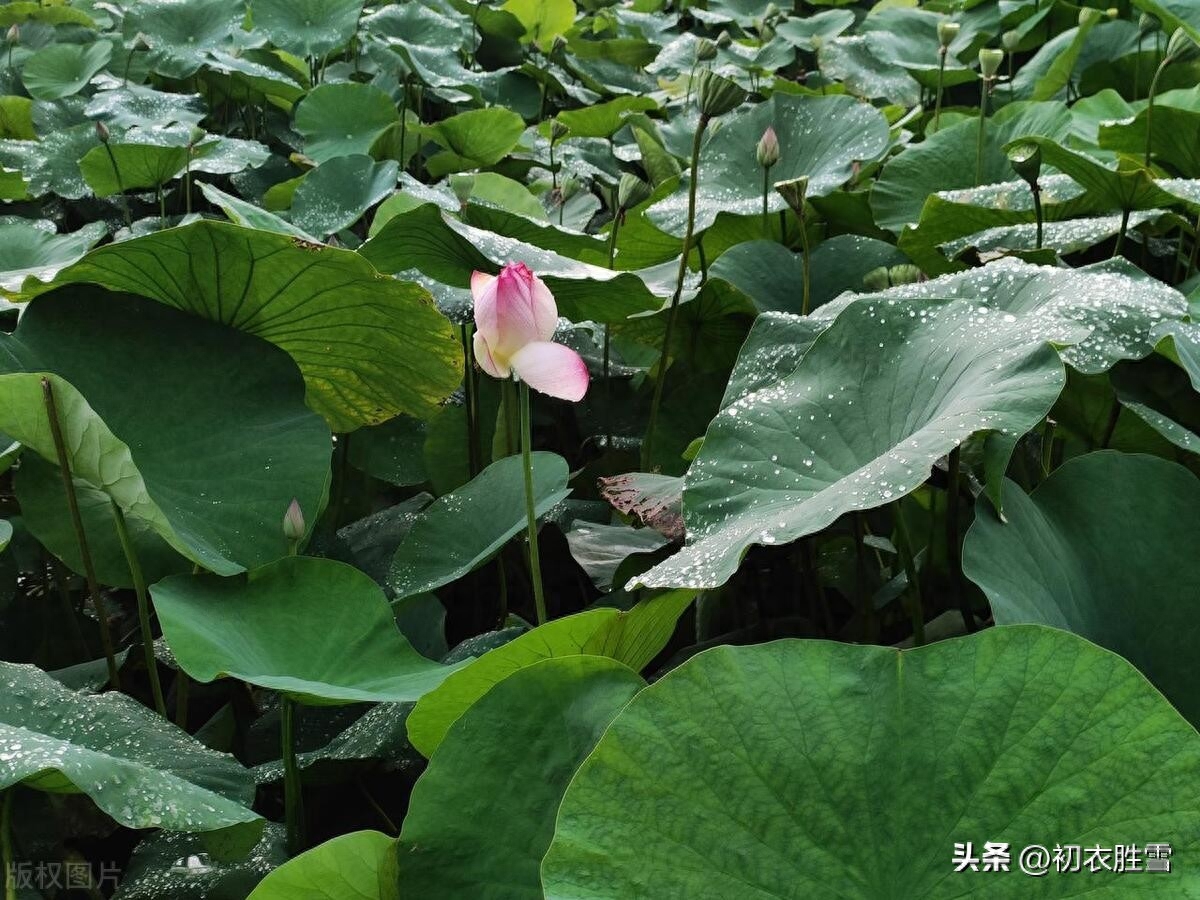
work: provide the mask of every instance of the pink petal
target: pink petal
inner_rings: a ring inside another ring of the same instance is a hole
[[[520,379],[539,392],[558,398],[574,402],[581,400],[588,389],[589,374],[583,359],[573,350],[559,343],[541,341],[527,344],[514,354],[510,360],[512,369]]]
[[[477,311],[477,323],[484,332],[494,354],[507,358],[519,350],[526,344],[540,339],[531,292],[532,275],[523,263],[511,263],[505,266],[494,282],[495,333],[493,337],[480,321]]]
[[[477,302],[484,289],[495,280],[495,276],[476,270],[471,274],[470,287],[474,300]]]
[[[497,363],[485,338],[481,331],[476,331],[473,339],[474,353],[476,360],[483,371],[494,378],[503,379],[509,378],[511,374],[509,367]]]
[[[540,278],[536,276],[531,276],[531,297],[533,313],[539,340],[548,342],[552,339],[557,328],[558,320],[558,310],[554,296]]]
[[[477,334],[482,334],[490,345],[495,346],[499,341],[498,302],[499,278],[493,278],[475,292],[475,276],[472,276],[472,290],[474,297],[474,317],[477,329]]]

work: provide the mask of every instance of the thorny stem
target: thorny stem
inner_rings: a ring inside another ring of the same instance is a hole
[[[78,504],[64,438],[59,420],[52,385],[48,378],[43,378],[41,382],[45,407],[58,462],[73,528],[85,572],[85,576],[99,623],[102,647],[106,658],[109,681],[113,689],[120,690],[120,681],[114,653],[113,644],[107,613],[100,591]]]
[[[699,174],[698,168],[703,136],[710,118],[701,113],[694,137],[692,150],[687,223],[681,253],[675,289],[673,294],[666,325],[646,435],[642,449],[642,468],[649,472],[658,415],[661,404],[672,337],[687,270],[694,230]]]
[[[533,482],[532,459],[532,430],[529,388],[525,381],[519,384],[520,396],[521,435],[524,475],[528,549],[529,553],[530,569],[538,626],[547,622],[547,613],[542,583],[539,555],[538,538]]]
[[[297,702],[285,695],[281,695],[281,745],[284,773],[286,841],[289,855],[294,856],[302,851],[305,843],[302,783],[297,760],[295,740],[295,719],[297,711]]]
[[[116,530],[132,579],[137,600],[139,624],[142,639],[144,659],[151,687],[155,709],[163,718],[168,717],[154,653],[154,640],[151,626],[150,605],[143,570],[129,534],[124,514],[116,502],[110,501]]]

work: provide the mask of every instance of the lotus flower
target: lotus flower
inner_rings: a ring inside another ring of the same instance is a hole
[[[589,385],[589,374],[583,359],[574,350],[552,341],[558,319],[557,305],[549,289],[523,262],[507,263],[497,277],[474,271],[471,281],[476,327],[474,351],[480,366],[487,374],[499,379],[514,377],[541,393],[574,402],[581,400]]]

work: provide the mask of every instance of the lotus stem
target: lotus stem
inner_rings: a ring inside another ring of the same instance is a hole
[[[768,201],[770,189],[770,167],[763,167],[763,174],[762,197],[762,226],[764,239],[769,239],[770,235]]]
[[[532,461],[532,429],[529,388],[525,382],[519,382],[520,398],[521,436],[524,476],[528,547],[531,579],[535,603],[537,624],[544,624],[547,620],[547,613],[543,589],[540,566],[537,525],[534,495]]]
[[[16,789],[14,785],[4,792],[0,805],[0,863],[3,867],[2,874],[4,881],[4,900],[17,900],[16,885],[16,860],[12,849],[11,826],[11,808]]]
[[[699,173],[698,168],[703,136],[708,125],[709,117],[701,113],[694,137],[692,149],[687,221],[675,286],[669,311],[659,361],[659,370],[652,399],[646,436],[642,449],[642,469],[649,470],[652,458],[653,444],[659,411],[662,399],[668,361],[677,314],[685,280],[694,231]]]
[[[808,315],[811,310],[810,245],[805,218],[802,211],[797,216],[799,226],[803,267],[802,276],[802,315]]]
[[[985,78],[981,91],[977,147],[975,182],[977,187],[982,183],[985,145],[986,122],[988,105],[988,98],[990,90],[990,83]]]
[[[109,144],[106,140],[104,144],[114,175],[118,188],[118,192],[122,198],[122,203],[125,222],[127,227],[131,227],[132,223],[130,206],[128,198],[125,192],[118,164],[113,151]]]
[[[926,642],[923,604],[920,585],[910,535],[900,502],[896,501],[893,505],[893,515],[896,533],[897,546],[911,591],[910,602],[906,603],[912,620],[914,643],[918,647]]]
[[[118,504],[112,499],[111,505],[116,531],[132,578],[137,601],[139,623],[145,663],[150,682],[155,710],[166,719],[167,713],[154,651],[154,640],[151,625],[150,604],[144,576],[137,553],[130,537],[124,515]]]
[[[79,508],[65,442],[58,416],[52,383],[44,377],[41,382],[45,407],[66,497],[69,511],[89,590],[99,623],[101,641],[106,660],[109,682],[114,690],[120,690],[120,680],[115,658],[111,633],[106,609],[101,594]]]
[[[1149,168],[1151,164],[1154,104],[1159,79],[1170,60],[1170,56],[1163,59],[1156,69],[1149,88],[1146,123],[1146,130],[1144,160],[1144,166]]]
[[[184,670],[178,669],[175,685],[176,697],[176,709],[175,716],[176,724],[182,729],[187,730],[187,725],[190,685],[190,681]]]
[[[947,561],[951,579],[951,594],[961,613],[967,631],[973,633],[976,629],[976,625],[969,601],[962,589],[961,580],[961,562],[959,546],[959,485],[961,462],[960,447],[956,446],[948,455],[946,531]]]
[[[469,474],[472,479],[479,474],[481,453],[479,432],[477,388],[471,331],[471,326],[464,322],[460,327],[461,341],[464,354],[464,387],[467,422]]]
[[[939,48],[939,65],[936,85],[935,106],[933,124],[933,129],[935,133],[939,130],[940,122],[940,116],[943,99],[943,90],[944,74],[946,62],[946,48]]]
[[[605,428],[605,447],[611,451],[613,444],[613,431],[612,414],[613,410],[610,368],[610,323],[603,323],[603,353],[602,374],[605,396],[604,406]],[[618,206],[610,231],[608,246],[608,268],[614,271],[619,226],[624,212],[623,208]]]
[[[1044,215],[1042,203],[1040,197],[1041,191],[1040,186],[1035,180],[1031,185],[1031,191],[1033,200],[1036,222],[1036,240],[1035,249],[1040,250],[1043,246]]]
[[[1122,216],[1116,242],[1113,249],[1112,258],[1116,258],[1120,256],[1122,251],[1128,228],[1128,224],[1130,216],[1130,209],[1127,208],[1122,211]]]
[[[302,852],[305,843],[302,781],[297,760],[295,737],[295,721],[298,703],[286,695],[281,695],[281,745],[284,774],[285,816],[286,842],[289,855],[295,856]]]

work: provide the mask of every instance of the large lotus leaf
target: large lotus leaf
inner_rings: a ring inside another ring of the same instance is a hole
[[[159,127],[174,123],[184,123],[197,126],[206,116],[203,99],[199,94],[166,92],[147,86],[114,81],[108,89],[99,92],[92,97],[84,111],[89,118],[103,120],[111,127],[129,128],[134,126],[147,127]]]
[[[426,168],[431,176],[438,177],[450,173],[489,166],[498,162],[515,147],[525,129],[525,124],[521,116],[511,110],[498,107],[469,110],[424,127],[424,134],[444,149],[426,159]]]
[[[26,277],[34,277],[40,280],[50,280],[63,268],[79,259],[108,232],[104,222],[93,222],[72,233],[59,235],[26,223],[0,223],[0,288],[17,292]]]
[[[53,44],[37,51],[28,58],[22,70],[22,81],[31,96],[37,100],[52,101],[77,94],[109,61],[112,54],[112,45],[106,41],[99,40],[89,44],[73,44],[63,43]]]
[[[1062,346],[1061,357],[1081,373],[1094,374],[1106,371],[1122,359],[1141,359],[1151,354],[1157,341],[1155,329],[1162,322],[1183,319],[1189,310],[1185,296],[1121,258],[1075,269],[1033,265],[1009,257],[979,268],[918,283],[897,286],[869,296],[873,299],[962,297],[1020,317],[1019,327],[1027,332],[1027,338],[1044,340]],[[829,316],[837,307],[821,311]]]
[[[339,836],[301,854],[269,874],[249,896],[246,900],[401,900],[397,879],[396,840],[376,831],[360,831]]]
[[[54,284],[84,282],[135,293],[254,334],[284,349],[294,358],[306,380],[308,404],[340,432],[383,421],[401,412],[429,416],[461,380],[462,356],[458,338],[421,287],[381,275],[357,253],[225,223],[206,221],[98,248],[59,275]],[[42,291],[47,287],[27,284],[26,291]]]
[[[91,190],[80,171],[78,160],[96,146],[97,140],[94,124],[86,123],[53,129],[37,141],[0,139],[0,164],[20,171],[28,182],[30,196],[39,197],[51,192],[66,199],[79,199],[89,195]]]
[[[368,575],[344,563],[312,557],[289,557],[236,578],[182,575],[160,581],[150,589],[165,638],[180,666],[197,681],[208,682],[227,675],[255,685],[286,692],[310,703],[389,702],[413,701],[441,683],[455,669],[430,661],[416,652],[396,627],[393,613],[380,587]]]
[[[1168,32],[1178,28],[1183,28],[1195,42],[1200,43],[1200,10],[1189,0],[1133,0],[1133,5],[1157,18]]]
[[[329,235],[351,226],[369,209],[389,195],[396,187],[399,165],[394,161],[376,162],[366,155],[352,155],[328,160],[307,174],[294,191],[291,208],[291,221],[309,234],[323,236]]]
[[[510,539],[526,527],[524,465],[520,455],[498,459],[465,485],[437,500],[419,514],[396,551],[387,580],[397,599],[433,590],[466,574],[493,556]],[[568,465],[564,459],[552,453],[539,452],[532,455],[535,514],[542,515],[570,494]]]
[[[548,622],[486,653],[449,677],[443,684],[420,700],[408,718],[408,733],[413,746],[428,758],[440,746],[452,724],[496,685],[516,672],[548,658],[583,655],[605,656],[639,672],[655,658],[673,634],[677,621],[694,597],[692,591],[672,591],[640,602],[631,611],[623,612],[610,608],[598,608]]]
[[[126,36],[131,40],[140,33],[150,48],[154,70],[162,75],[180,79],[190,77],[205,64],[209,51],[230,48],[237,33],[241,31],[246,12],[244,0],[138,0],[128,10],[124,22]]]
[[[252,9],[255,28],[261,29],[276,47],[300,57],[322,61],[327,54],[343,45],[354,36],[363,6],[363,0],[253,0]]]
[[[837,37],[854,24],[855,18],[853,12],[846,10],[828,10],[799,18],[788,18],[780,22],[776,28],[776,34],[800,50],[811,53],[828,41]]]
[[[818,67],[823,77],[843,85],[847,93],[868,100],[885,100],[892,104],[910,106],[920,102],[920,85],[906,69],[892,62],[882,59],[873,53],[865,35],[841,35],[825,42],[817,50]]]
[[[765,129],[773,126],[780,142],[780,161],[769,171],[772,183],[807,175],[809,196],[822,196],[835,190],[850,178],[855,162],[874,160],[888,145],[888,122],[878,110],[845,96],[791,96],[780,93],[723,124],[703,148],[700,158],[697,191],[696,230],[710,227],[720,212],[750,215],[761,213],[763,174],[754,150]],[[688,201],[687,188],[691,172],[682,179],[678,191],[651,207],[647,214],[652,222],[668,234],[682,235],[686,228]],[[772,190],[768,198],[769,211],[787,209],[783,198]]]
[[[871,55],[883,62],[903,68],[927,88],[937,88],[939,66],[939,43],[938,26],[945,16],[930,11],[902,8],[888,8],[879,10],[866,18],[863,23],[862,33]],[[976,80],[977,76],[973,70],[961,64],[956,57],[971,46],[973,35],[963,32],[952,41],[942,67],[942,84],[946,88]]]
[[[236,828],[248,834],[261,830],[264,821],[249,808],[255,793],[253,778],[233,757],[212,751],[149,709],[122,694],[89,695],[72,691],[35,667],[0,662],[0,790],[16,784],[56,793],[85,793],[106,813],[128,828],[162,828],[183,832],[205,832]]]
[[[575,19],[576,7],[572,0],[507,0],[502,9],[516,17],[525,29],[527,39],[536,44],[544,51],[549,51],[555,39],[572,28]]]
[[[1010,181],[1013,177],[1012,168],[1002,147],[1014,139],[1031,135],[1045,135],[1055,139],[1064,139],[1071,129],[1071,114],[1064,105],[1056,102],[1034,103],[1019,102],[1003,108],[988,120],[985,129],[985,149],[981,176],[976,179],[976,166],[979,122],[973,119],[945,127],[890,159],[871,189],[871,207],[878,226],[898,233],[905,225],[917,223],[927,197],[933,193]]]
[[[120,885],[113,897],[117,900],[159,900],[168,896],[173,900],[230,900],[243,898],[271,871],[287,861],[286,830],[282,824],[268,823],[258,844],[241,859],[219,859],[209,855],[202,836],[161,831],[153,833],[139,842],[122,871]]]
[[[377,138],[401,118],[396,106],[387,93],[375,85],[347,82],[321,84],[314,88],[297,106],[295,112],[295,128],[304,138],[304,153],[319,164],[335,157],[356,154],[368,154]]]
[[[786,543],[821,530],[846,513],[886,505],[923,484],[935,461],[978,431],[998,431],[1015,438],[1030,430],[1050,409],[1066,381],[1062,363],[1052,348],[1030,334],[1015,316],[965,301],[873,300],[850,304],[818,338],[788,376],[729,405],[712,421],[701,449],[685,478],[684,511],[689,541],[682,550],[637,579],[648,587],[716,587],[731,578],[749,545]]]
[[[288,357],[259,339],[145,299],[77,287],[36,299],[23,315],[15,333],[0,340],[0,373],[0,413],[0,429],[54,463],[57,459],[46,418],[39,373],[54,373],[51,377],[74,477],[111,497],[132,518],[142,519],[175,549],[212,571],[230,574],[278,558],[288,550],[279,522],[293,496],[313,517],[321,507],[329,476],[330,433],[321,419],[304,406],[302,381]]]
[[[106,197],[126,191],[147,188],[160,188],[175,179],[184,169],[189,154],[188,147],[153,144],[113,142],[105,146],[95,146],[79,160],[79,168],[85,180],[98,197]]]
[[[1191,896],[1200,891],[1200,875],[1178,864],[1170,874],[1053,869],[1041,880],[1021,874],[1017,856],[1026,845],[1106,845],[1168,841],[1179,859],[1195,853],[1200,812],[1193,789],[1200,758],[1200,736],[1127,661],[1069,633],[1037,626],[1009,626],[908,651],[840,643],[789,640],[748,647],[719,647],[696,656],[639,694],[614,721],[568,787],[542,871],[547,900],[605,900],[641,896],[665,900],[704,900],[835,897],[851,900],[947,900],[960,897],[1023,898]],[[1011,873],[975,869],[955,872],[954,844],[970,842],[976,859],[990,840],[1011,848]]]
[[[1171,91],[1156,97],[1151,135],[1153,158],[1160,163],[1165,163],[1183,177],[1192,178],[1200,176],[1200,114],[1197,110],[1200,91],[1194,89]],[[1099,127],[1099,144],[1101,148],[1143,157],[1147,132],[1148,110],[1143,108],[1136,115],[1121,120],[1102,122]]]
[[[235,56],[229,53],[215,51],[209,54],[204,71],[201,76],[227,90],[231,96],[245,97],[250,95],[276,99],[289,106],[305,95],[306,89],[300,83],[308,74],[291,68],[282,71],[279,58],[273,53],[251,50],[242,55]]]
[[[403,894],[428,897],[468,896],[485,900],[543,900],[539,871],[542,858],[553,836],[556,813],[570,779],[617,713],[646,685],[642,678],[622,663],[604,657],[579,655],[548,659],[519,670],[496,685],[453,724],[413,790],[399,843],[400,886]],[[476,810],[473,815],[461,815],[464,809]]]
[[[429,202],[407,213],[394,216],[359,251],[380,271],[400,274],[414,269],[448,286],[467,288],[473,270],[496,272],[508,261],[522,260],[545,281],[557,300],[560,314],[575,321],[620,322],[634,314],[658,310],[673,290],[674,273],[667,279],[657,272],[646,273],[646,280],[633,273],[616,271],[578,261],[527,242],[463,223]]]
[[[986,506],[978,512],[964,545],[964,572],[986,592],[998,624],[1033,622],[1068,629],[1125,656],[1140,668],[1192,722],[1200,722],[1200,696],[1194,676],[1194,653],[1200,630],[1192,613],[1199,570],[1200,528],[1193,513],[1200,501],[1200,481],[1182,466],[1156,457],[1102,451],[1069,460],[1028,496],[1014,483],[1004,483],[1004,524]]]
[[[73,24],[91,28],[96,24],[88,14],[82,10],[63,5],[52,5],[32,0],[16,0],[0,7],[0,25],[7,26],[33,21],[53,25]]]

